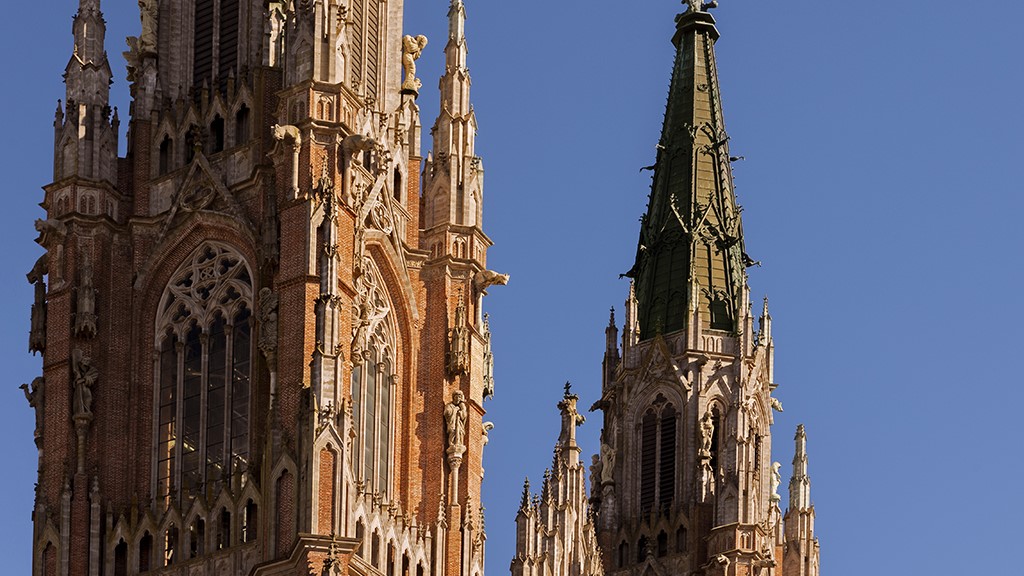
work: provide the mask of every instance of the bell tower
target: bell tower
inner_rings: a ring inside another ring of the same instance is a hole
[[[99,0],[82,0],[73,24],[74,48],[64,75],[68,93],[56,116],[54,182],[46,186],[38,242],[48,250],[27,275],[35,290],[28,349],[43,356],[43,373],[23,389],[38,418],[39,480],[34,511],[34,576],[382,574],[405,576],[477,576],[483,572],[482,455],[488,429],[482,404],[493,389],[493,357],[482,297],[508,277],[484,269],[486,238],[479,217],[459,224],[458,234],[476,248],[460,256],[430,254],[436,229],[421,222],[421,128],[415,63],[428,43],[424,36],[404,33],[403,0],[139,0],[140,33],[128,39],[127,68],[131,99],[126,157],[117,157],[119,117],[109,106],[110,72]],[[462,86],[457,121],[443,113],[437,124],[460,123],[470,144],[460,148],[459,161],[475,167],[473,186],[480,201],[479,162],[471,143],[476,128],[468,102],[464,6],[455,0],[450,8],[449,68],[441,86]]]

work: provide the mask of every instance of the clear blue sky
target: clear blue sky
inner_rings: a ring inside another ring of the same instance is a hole
[[[1020,548],[1024,510],[1020,407],[1024,401],[1020,343],[1024,191],[1019,168],[1024,155],[1023,3],[1000,0],[976,3],[896,2],[748,2],[721,0],[718,55],[732,153],[747,157],[735,170],[749,253],[765,265],[750,272],[753,296],[770,295],[777,349],[776,377],[785,411],[776,418],[774,457],[788,474],[795,425],[807,424],[811,472],[825,575],[1020,573],[1019,562],[1003,551]],[[514,545],[513,521],[524,475],[539,481],[558,431],[556,403],[566,380],[572,380],[586,407],[597,397],[608,307],[620,308],[628,286],[616,276],[631,266],[650,176],[637,170],[653,161],[669,78],[675,1],[467,0],[473,98],[480,125],[478,148],[487,170],[484,226],[494,240],[490,265],[513,279],[486,299],[495,343],[497,395],[486,406],[495,425],[485,458],[489,575],[506,574]],[[17,387],[40,373],[40,359],[26,354],[31,289],[23,277],[42,250],[32,243],[42,186],[51,180],[53,114],[71,47],[70,26],[76,0],[24,2],[1,23],[0,52],[6,56],[1,108],[7,111],[0,151],[7,206],[0,214],[4,369],[8,376],[0,391],[6,471],[0,478],[0,552],[7,574],[28,574],[35,458],[31,412]],[[447,0],[408,0],[406,31],[432,39],[419,65],[425,88],[420,100],[425,126],[432,124],[445,35]],[[128,127],[122,39],[138,26],[136,3],[103,1],[109,25],[107,47],[116,77],[114,98]],[[600,418],[593,416],[580,433],[587,453],[595,450]]]

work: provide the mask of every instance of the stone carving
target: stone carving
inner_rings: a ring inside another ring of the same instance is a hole
[[[279,223],[274,195],[268,190],[266,196],[265,204],[266,208],[266,215],[261,228],[261,238],[262,258],[265,265],[276,266],[279,262],[280,255],[279,238]]]
[[[263,287],[259,293],[259,310],[258,314],[259,328],[257,345],[270,363],[276,356],[278,332],[278,311],[279,297],[268,287]]]
[[[35,412],[35,426],[34,437],[38,445],[42,436],[44,421],[44,393],[45,381],[43,377],[37,377],[31,382],[31,389],[27,383],[20,386],[30,406]]]
[[[614,482],[613,478],[617,453],[616,449],[606,443],[602,442],[601,447],[601,481],[602,485],[606,484],[610,484]]]
[[[85,355],[81,349],[75,348],[72,353],[72,383],[74,387],[73,404],[73,419],[92,419],[92,387],[98,378],[98,371],[92,364],[91,358]]]
[[[452,401],[445,406],[444,413],[444,418],[446,427],[448,444],[448,451],[449,457],[456,454],[460,455],[465,449],[465,434],[468,412],[463,393],[459,390],[455,390],[452,394]]]
[[[474,275],[473,281],[474,287],[478,292],[482,292],[492,285],[506,285],[511,277],[507,274],[502,274],[489,270],[481,270]]]
[[[372,335],[377,334],[381,342],[386,340],[384,334],[386,330],[384,320],[390,311],[390,305],[379,278],[374,265],[369,257],[363,257],[362,265],[357,271],[356,281],[357,295],[353,303],[353,338],[351,348],[352,363],[358,364],[370,357],[370,340]]]
[[[423,83],[416,76],[416,60],[418,60],[427,44],[429,40],[423,35],[419,35],[415,37],[407,35],[403,37],[402,48],[402,63],[405,74],[405,79],[401,87],[402,91],[410,93],[417,94]]]
[[[710,410],[705,413],[700,422],[701,444],[700,456],[704,458],[710,458],[711,454],[712,441],[715,430],[715,426],[712,414]]]
[[[780,501],[780,496],[777,492],[782,480],[780,471],[781,467],[781,463],[777,462],[773,462],[771,466],[770,491],[770,501],[775,502]]]
[[[591,495],[594,497],[598,497],[600,493],[600,487],[603,480],[603,464],[599,455],[592,455],[592,462],[590,467],[591,481]]]
[[[139,38],[139,50],[143,53],[155,53],[157,50],[158,18],[159,7],[158,0],[138,0],[138,4],[140,9],[141,25],[141,34]]]
[[[31,319],[29,341],[29,351],[33,353],[44,353],[46,346],[46,337],[47,317],[46,300],[47,288],[43,277],[47,274],[49,261],[48,255],[44,254],[37,261],[30,272],[26,276],[29,282],[34,285],[34,302],[31,307]]]
[[[771,408],[778,412],[783,412],[782,402],[778,399],[773,397],[770,400]]]
[[[127,64],[127,79],[129,83],[133,83],[140,79],[139,72],[142,68],[143,57],[140,45],[140,38],[133,36],[130,36],[125,39],[129,50],[122,52]]]
[[[290,125],[283,126],[278,124],[271,126],[272,137],[277,141],[282,142],[286,139],[292,140],[292,162],[291,183],[292,195],[293,199],[299,198],[299,158],[302,142],[301,133],[297,127]]]
[[[486,446],[489,442],[489,433],[494,427],[494,423],[489,421],[483,422],[482,426],[483,444]]]
[[[454,325],[450,333],[449,351],[447,361],[449,372],[453,375],[466,372],[469,367],[469,329],[467,325],[467,313],[465,305],[460,296],[460,301],[455,311],[455,316]]]
[[[82,266],[79,273],[80,281],[77,293],[77,307],[74,317],[74,334],[79,337],[90,338],[95,336],[97,331],[97,317],[95,313],[96,293],[92,278],[93,274],[90,260],[87,254],[83,258]]]
[[[493,377],[494,371],[494,359],[491,338],[491,333],[489,327],[489,316],[484,313],[483,324],[484,354],[483,355],[483,393],[482,395],[485,400],[494,396],[494,381]]]
[[[49,261],[48,272],[50,288],[55,291],[63,287],[63,246],[67,231],[67,227],[62,221],[55,219],[37,219],[34,225],[40,236],[35,241],[47,250]]]

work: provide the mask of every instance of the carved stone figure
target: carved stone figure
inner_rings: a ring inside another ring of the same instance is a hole
[[[34,436],[37,442],[38,442],[42,435],[44,421],[43,417],[44,403],[44,391],[45,381],[43,377],[37,377],[32,381],[30,389],[28,384],[23,384],[20,386],[30,406],[35,412],[35,427]]]
[[[711,411],[710,410],[705,413],[700,422],[701,440],[701,446],[700,455],[703,457],[710,457],[713,437],[714,437],[715,427]]]
[[[144,53],[155,53],[157,49],[158,19],[158,10],[159,12],[158,0],[138,0],[138,4],[140,9],[141,23],[140,50]]]
[[[598,454],[592,455],[592,462],[590,467],[591,481],[591,495],[597,497],[600,493],[600,487],[603,480],[603,465],[601,461],[601,457]]]
[[[450,346],[448,358],[448,370],[452,375],[466,372],[469,367],[469,330],[466,324],[466,309],[464,303],[460,301],[456,309],[455,314],[454,326],[451,331],[450,342]]]
[[[777,492],[782,480],[780,471],[781,467],[781,463],[777,462],[773,462],[771,467],[770,490],[770,500],[773,502],[777,502],[780,500],[780,496]]]
[[[613,478],[617,453],[615,449],[606,443],[602,442],[601,447],[601,472],[602,470],[601,481],[602,485],[614,482]]]
[[[77,297],[77,308],[74,318],[74,332],[76,336],[88,338],[95,337],[97,330],[97,317],[95,313],[96,292],[92,280],[93,275],[91,263],[87,255],[83,260],[80,272],[80,282]]]
[[[81,349],[75,348],[72,353],[72,383],[74,387],[73,404],[73,418],[77,420],[81,418],[92,418],[92,395],[91,388],[98,378],[98,370],[92,366],[91,358],[85,355]]]
[[[37,261],[32,269],[26,276],[29,282],[34,285],[34,302],[31,307],[31,318],[29,342],[29,351],[33,353],[44,353],[46,346],[46,329],[47,321],[46,298],[47,290],[44,278],[48,270],[48,255],[44,254]]]
[[[449,452],[465,450],[465,431],[468,413],[467,408],[462,391],[457,390],[452,393],[452,401],[445,406],[444,417],[446,427]]]
[[[489,323],[488,315],[484,313],[483,333],[484,343],[483,366],[483,398],[486,399],[493,397],[494,393],[494,382],[493,378],[494,370],[494,360]]]
[[[259,306],[258,319],[259,323],[258,346],[269,360],[273,357],[277,349],[278,327],[278,311],[279,297],[268,287],[263,287],[259,293]]]
[[[290,125],[284,125],[274,124],[271,129],[273,138],[278,141],[282,141],[287,138],[292,140],[293,146],[297,148],[301,147],[302,140],[300,131],[297,127]]]
[[[778,399],[773,397],[770,398],[771,408],[778,412],[783,412],[782,402]]]
[[[482,292],[492,285],[506,285],[511,277],[507,274],[502,274],[489,270],[481,270],[474,275],[473,281],[474,287],[478,292]]]
[[[63,285],[63,260],[64,242],[67,232],[67,227],[62,221],[55,219],[36,219],[35,228],[39,233],[36,242],[47,250],[48,264],[45,274],[49,274],[49,285],[51,290],[59,290]]]
[[[401,87],[402,91],[417,94],[423,83],[416,76],[416,60],[418,60],[427,44],[429,40],[423,35],[419,35],[415,37],[407,35],[403,37],[402,48],[402,62],[405,74],[405,79]]]

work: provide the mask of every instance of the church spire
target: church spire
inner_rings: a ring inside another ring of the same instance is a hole
[[[714,18],[705,10],[715,5],[689,0],[689,10],[676,18],[677,29],[673,38],[676,54],[661,138],[658,144],[649,205],[642,221],[636,262],[628,275],[635,279],[641,340],[680,329],[697,318],[705,328],[734,331],[743,312],[742,289],[746,279],[741,221],[734,193],[714,48],[719,35]]]
[[[79,9],[73,20],[74,45],[72,55],[67,66],[64,77],[67,91],[67,100],[85,104],[106,106],[109,102],[109,87],[112,75],[104,46],[106,27],[100,8],[100,0],[80,0]]]
[[[790,494],[789,501],[789,507],[793,510],[801,510],[810,508],[811,504],[810,495],[810,481],[808,473],[808,460],[806,448],[806,433],[803,424],[798,426],[795,438],[795,452],[793,462],[793,472],[789,487]]]
[[[449,23],[449,36],[445,49],[446,70],[439,83],[440,95],[440,110],[432,130],[433,150],[424,167],[424,197],[423,226],[430,236],[456,232],[452,227],[462,227],[458,231],[471,236],[464,241],[482,248],[460,252],[458,240],[453,243],[450,238],[436,244],[444,248],[434,257],[447,256],[471,259],[483,263],[484,251],[491,243],[482,232],[482,212],[483,168],[481,159],[475,154],[476,118],[470,100],[471,81],[467,64],[467,44],[465,32],[466,10],[463,0],[451,0],[448,13]]]

